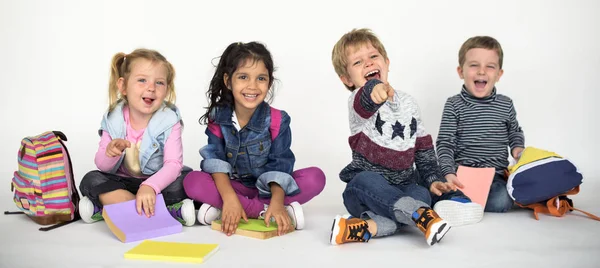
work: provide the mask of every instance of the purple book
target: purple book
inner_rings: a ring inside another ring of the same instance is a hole
[[[182,224],[174,218],[167,210],[162,194],[156,195],[155,215],[148,218],[145,214],[141,215],[137,214],[136,207],[136,201],[133,200],[121,203],[104,206],[102,215],[109,228],[115,235],[118,239],[125,243],[169,235],[182,232]]]

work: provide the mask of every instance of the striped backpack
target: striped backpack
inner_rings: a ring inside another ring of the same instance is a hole
[[[14,172],[10,190],[15,192],[13,200],[20,211],[12,212],[5,211],[5,214],[24,214],[40,225],[53,225],[48,227],[42,227],[39,231],[47,231],[62,226],[80,219],[78,209],[79,195],[75,184],[70,156],[63,141],[67,141],[67,137],[61,131],[48,131],[36,136],[23,138],[17,155],[18,163],[18,170]]]
[[[583,177],[574,164],[568,160],[555,153],[532,147],[527,147],[523,151],[517,163],[513,166],[509,167],[508,174],[507,189],[509,194],[518,206],[531,209],[533,210],[536,220],[539,220],[538,213],[543,213],[558,217],[562,217],[568,212],[575,210],[585,214],[591,218],[600,221],[599,217],[573,207],[573,201],[567,196],[577,194],[583,181]]]

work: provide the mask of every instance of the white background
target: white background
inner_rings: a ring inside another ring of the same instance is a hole
[[[259,1],[17,1],[0,0],[0,127],[0,210],[16,210],[8,189],[12,173],[17,167],[17,152],[21,138],[50,130],[66,132],[78,183],[85,173],[95,168],[93,161],[99,139],[96,133],[107,104],[110,59],[117,52],[130,52],[139,46],[161,51],[176,67],[177,103],[184,117],[184,163],[198,170],[200,158],[197,150],[206,144],[205,127],[196,123],[206,107],[205,93],[214,70],[210,62],[232,42],[257,40],[265,43],[273,54],[279,79],[274,106],[287,111],[292,117],[293,149],[297,157],[297,167],[318,166],[327,174],[327,185],[323,193],[303,207],[307,225],[304,230],[264,241],[238,236],[228,237],[205,226],[186,227],[183,233],[155,239],[165,241],[220,244],[220,250],[202,267],[353,267],[402,265],[408,267],[596,267],[599,261],[598,222],[572,215],[561,218],[544,216],[535,222],[530,211],[516,210],[506,214],[486,213],[482,223],[452,229],[442,242],[430,248],[417,228],[405,228],[394,236],[335,247],[328,244],[332,218],[345,210],[340,198],[344,186],[337,174],[350,160],[347,100],[349,93],[336,76],[331,63],[331,50],[338,39],[353,28],[368,27],[374,30],[386,47],[391,61],[390,81],[393,86],[414,96],[420,105],[427,130],[436,138],[445,99],[459,92],[462,83],[456,72],[459,46],[473,35],[489,35],[499,39],[504,49],[504,76],[497,85],[499,93],[506,94],[514,100],[527,144],[554,151],[572,159],[584,174],[586,180],[579,195],[574,197],[575,206],[600,216],[597,193],[600,188],[600,166],[597,159],[599,122],[598,89],[597,81],[600,74],[600,1],[584,1],[485,1],[441,0],[419,1],[353,1],[349,0]],[[137,243],[120,243],[102,222],[91,224],[79,222],[46,233],[37,231],[38,225],[25,217],[0,215],[0,267],[167,267],[175,264],[126,260],[122,255]]]
[[[557,152],[572,159],[587,178],[599,176],[600,170],[594,152],[600,151],[597,140],[599,120],[593,118],[599,114],[597,80],[600,70],[599,1],[294,1],[2,1],[0,5],[0,85],[2,89],[0,156],[0,172],[7,189],[12,173],[17,168],[16,155],[21,138],[48,130],[62,130],[68,137],[77,180],[95,167],[93,161],[99,139],[97,133],[102,115],[107,107],[107,89],[111,56],[118,52],[129,52],[138,47],[157,49],[175,66],[177,102],[184,119],[184,164],[199,169],[199,148],[206,144],[205,126],[197,124],[206,107],[206,91],[214,70],[211,62],[232,42],[261,41],[272,51],[277,69],[275,75],[279,80],[273,105],[288,112],[292,118],[293,141],[292,148],[297,157],[296,168],[318,166],[326,172],[328,184],[325,191],[335,198],[339,198],[343,185],[337,174],[351,159],[347,138],[349,134],[347,103],[348,92],[335,74],[331,61],[331,50],[338,39],[353,28],[370,27],[380,38],[390,55],[390,85],[414,96],[420,105],[427,131],[436,138],[444,102],[450,96],[458,93],[462,83],[456,72],[459,46],[473,35],[491,35],[499,40],[505,52],[503,77],[497,85],[498,92],[513,98],[526,139],[526,144]]]

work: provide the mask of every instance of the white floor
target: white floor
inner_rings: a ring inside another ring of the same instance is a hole
[[[367,267],[377,267],[383,265],[387,267],[498,267],[506,268],[519,267],[600,267],[600,222],[581,217],[574,214],[563,218],[544,216],[537,222],[529,211],[519,210],[503,214],[486,214],[483,221],[475,225],[452,228],[440,243],[430,247],[426,245],[423,235],[415,228],[408,228],[394,236],[372,240],[367,243],[357,243],[334,246],[328,244],[332,220],[335,214],[344,212],[340,197],[341,183],[332,178],[323,194],[304,206],[307,223],[306,229],[267,240],[259,240],[238,236],[228,237],[205,226],[184,227],[184,233],[158,238],[154,240],[202,243],[219,243],[220,250],[200,266],[207,267]],[[0,215],[0,267],[192,267],[186,264],[128,260],[123,258],[124,253],[139,243],[120,243],[110,232],[104,222],[86,224],[81,221],[49,232],[37,232],[38,226],[24,216],[8,216]],[[581,194],[574,197],[575,206],[600,216],[600,206],[597,197],[600,187],[600,183],[589,179],[583,185]],[[0,207],[2,211],[15,209],[8,190],[0,192]]]

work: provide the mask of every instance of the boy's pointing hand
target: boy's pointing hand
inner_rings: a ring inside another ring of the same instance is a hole
[[[389,84],[385,83],[386,84],[382,83],[375,86],[371,94],[371,100],[377,104],[380,104],[387,100],[392,100],[394,95],[394,90]]]

